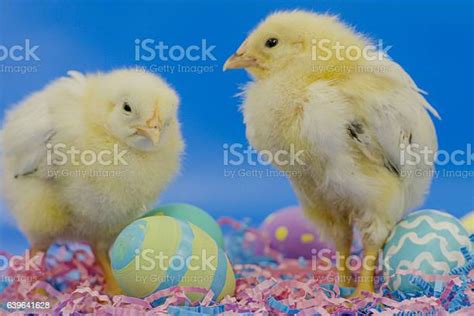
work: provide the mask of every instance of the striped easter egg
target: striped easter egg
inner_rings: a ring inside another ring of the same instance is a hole
[[[469,233],[472,234],[474,234],[474,211],[472,211],[470,212],[461,218],[461,222]]]
[[[187,221],[199,227],[212,237],[216,242],[219,247],[224,248],[224,239],[221,228],[215,219],[208,213],[202,209],[196,206],[184,203],[175,203],[171,204],[161,205],[142,216],[142,217],[155,216],[169,216],[183,221]]]
[[[232,295],[235,288],[235,277],[230,263],[225,253],[208,234],[198,227],[190,223],[166,216],[153,216],[137,220],[125,228],[118,236],[111,250],[111,262],[114,275],[123,291],[130,296],[142,298],[146,297],[157,291],[169,288],[173,286],[198,287],[212,290],[214,294],[214,299],[218,301],[227,295]],[[187,296],[192,300],[202,299],[204,294],[200,293],[192,293]]]
[[[424,274],[437,276],[448,275],[453,268],[462,267],[467,263],[460,249],[464,246],[470,253],[472,249],[472,244],[469,238],[469,234],[457,218],[447,213],[435,210],[422,210],[410,214],[400,222],[396,226],[388,238],[384,247],[384,258],[383,262],[384,276],[388,282],[389,288],[393,290],[399,290],[405,292],[418,292],[420,288],[410,282],[410,276],[403,271],[416,271]]]

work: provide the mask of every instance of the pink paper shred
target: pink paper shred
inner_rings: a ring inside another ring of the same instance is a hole
[[[349,300],[340,296],[342,291],[336,284],[337,271],[323,272],[314,271],[300,260],[286,259],[280,254],[266,247],[266,256],[272,259],[272,263],[237,263],[233,266],[237,281],[235,295],[226,297],[218,303],[212,301],[213,293],[201,288],[190,288],[174,287],[157,292],[144,299],[119,295],[111,298],[103,293],[103,276],[87,246],[78,244],[62,244],[49,251],[39,270],[32,269],[25,271],[10,268],[0,273],[0,315],[4,311],[20,313],[30,312],[49,315],[232,315],[342,315],[370,314],[375,315],[415,315],[415,311],[420,315],[448,315],[448,309],[455,305],[457,315],[474,315],[474,307],[469,306],[474,300],[474,282],[465,279],[473,276],[473,271],[466,277],[454,276],[446,277],[439,295],[413,297],[400,300],[387,295],[386,284],[379,284],[377,294],[368,294],[363,298]],[[220,219],[221,225],[230,226],[234,234],[227,242],[242,243],[241,247],[245,248],[247,243],[255,238],[262,238],[257,230],[246,227],[245,223],[235,221],[229,218]],[[23,310],[7,310],[7,302],[49,302],[51,307],[47,309]],[[190,301],[185,294],[195,292],[206,294],[202,300],[197,302]],[[161,298],[162,305],[153,307],[151,303]],[[456,300],[468,300],[456,308]],[[237,241],[234,236],[243,237]],[[425,276],[416,273],[421,279]],[[8,257],[8,253],[0,253]]]

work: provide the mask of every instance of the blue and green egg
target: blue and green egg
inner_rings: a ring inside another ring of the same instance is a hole
[[[156,208],[146,213],[143,217],[156,216],[169,216],[181,220],[189,222],[199,227],[215,240],[219,247],[224,248],[224,239],[221,228],[211,215],[199,207],[190,204],[182,203],[173,203],[159,206]]]
[[[416,285],[410,282],[410,276],[401,272],[405,271],[417,271],[426,275],[441,276],[446,276],[455,268],[463,267],[467,262],[461,250],[464,246],[469,253],[473,248],[469,234],[457,218],[449,214],[435,210],[423,210],[412,213],[402,220],[393,230],[384,247],[384,276],[389,281],[388,285],[393,290],[398,290],[404,292],[416,292],[420,290]]]
[[[200,228],[188,221],[184,221],[168,216],[150,216],[139,219],[128,226],[119,234],[112,248],[111,257],[113,272],[120,286],[127,295],[142,298],[149,296],[157,291],[175,286],[190,287],[198,287],[212,290],[216,301],[220,300],[227,295],[233,295],[235,288],[235,277],[230,263],[225,253],[215,240]],[[192,293],[187,296],[192,300],[203,299],[204,293]]]

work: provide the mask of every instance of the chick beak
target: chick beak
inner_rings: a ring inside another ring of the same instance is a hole
[[[154,145],[158,144],[158,143],[160,139],[161,131],[160,127],[161,125],[161,121],[157,112],[158,111],[155,111],[152,117],[146,121],[146,127],[140,127],[136,128],[136,135],[140,135],[145,137],[149,139],[153,144]]]
[[[155,128],[136,128],[136,133],[134,134],[138,135],[143,136],[147,138],[155,145],[159,142],[160,138],[160,132],[158,128],[154,129]]]
[[[259,66],[257,59],[247,54],[247,41],[244,41],[237,51],[237,52],[232,55],[232,56],[228,58],[223,67],[223,71],[227,70],[228,69],[235,69],[244,68],[255,67]]]

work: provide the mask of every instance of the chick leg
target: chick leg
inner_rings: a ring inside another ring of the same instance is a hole
[[[358,285],[352,297],[358,297],[362,295],[362,292],[374,292],[374,279],[375,271],[377,263],[378,253],[381,248],[369,242],[363,242],[364,251],[361,270],[359,276]]]
[[[41,241],[43,242],[35,241],[36,242],[30,241],[31,247],[30,245],[29,253],[29,257],[36,262],[38,262],[42,267],[44,263],[47,251],[48,251],[49,247],[52,243],[52,241]],[[46,296],[47,296],[47,291],[41,288],[39,288],[35,290],[35,294],[40,294]]]
[[[338,283],[340,287],[350,287],[354,286],[354,280],[351,271],[346,263],[347,258],[349,258],[351,249],[353,236],[352,233],[352,228],[349,226],[343,231],[347,233],[340,236],[340,238],[336,238],[335,243],[337,254],[340,258],[339,262],[339,266],[337,267],[338,271],[339,282]]]
[[[334,214],[327,211],[334,208],[321,202],[317,204],[305,203],[303,209],[308,218],[311,219],[318,228],[320,234],[322,239],[332,242],[336,248],[337,254],[340,260],[337,268],[338,274],[338,284],[342,287],[351,287],[353,284],[353,280],[351,272],[346,263],[346,259],[350,256],[350,252],[352,243],[353,233],[352,227],[349,219],[346,213],[340,213]]]
[[[32,245],[29,251],[30,252],[30,256],[33,256],[31,257],[38,255],[40,253],[44,253],[45,255],[49,247],[43,246]]]
[[[122,292],[112,272],[111,265],[108,253],[106,250],[96,248],[92,248],[97,261],[102,270],[104,274],[105,284],[105,291],[108,295],[112,296],[121,294]]]
[[[360,296],[363,291],[374,292],[374,277],[376,268],[378,261],[378,256],[389,234],[397,222],[403,215],[405,209],[404,200],[404,194],[398,178],[394,177],[394,175],[384,169],[378,175],[377,182],[378,194],[371,199],[366,201],[368,206],[362,210],[358,210],[354,215],[355,223],[361,233],[363,250],[364,251],[358,286],[353,296]]]
[[[50,246],[54,243],[54,239],[50,237],[45,237],[43,234],[40,238],[38,235],[30,235],[32,234],[28,235],[28,239],[30,242],[29,256],[32,257],[30,258],[34,257],[43,253],[43,258],[45,257],[48,250]]]

